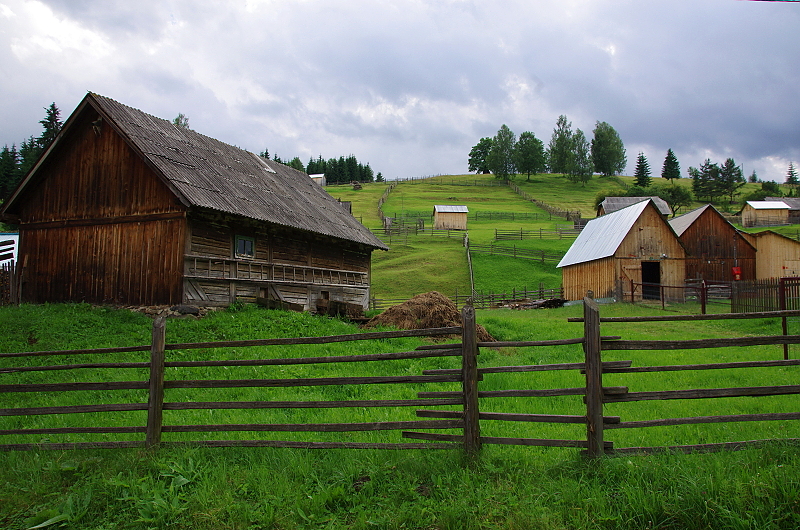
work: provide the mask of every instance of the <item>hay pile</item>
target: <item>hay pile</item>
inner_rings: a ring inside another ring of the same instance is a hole
[[[391,307],[367,322],[363,327],[389,326],[401,329],[413,329],[436,328],[456,326],[461,326],[461,314],[454,302],[447,297],[435,291],[418,295],[401,304]],[[491,342],[495,340],[482,326],[478,325],[477,330],[478,341],[485,342]]]

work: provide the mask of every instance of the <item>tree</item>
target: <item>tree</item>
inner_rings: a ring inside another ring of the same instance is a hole
[[[487,137],[481,139],[471,150],[469,154],[469,162],[468,171],[474,171],[477,173],[489,173],[489,168],[487,162],[488,156],[492,147],[492,138]]]
[[[748,176],[748,181],[751,183],[757,183],[758,181],[758,177],[755,170],[753,170],[753,171],[749,177]]]
[[[567,162],[567,178],[572,182],[578,183],[579,181],[583,185],[591,179],[592,173],[594,168],[591,157],[591,147],[582,130],[578,129],[571,136],[571,147]]]
[[[800,185],[800,181],[798,178],[798,174],[792,162],[790,161],[788,169],[785,183],[790,186],[794,190],[796,190],[798,185]]]
[[[15,144],[10,149],[6,144],[0,153],[0,200],[6,199],[15,188],[20,178],[18,165],[19,163],[19,155]]]
[[[180,112],[172,121],[173,125],[179,128],[185,129],[189,129],[189,120],[187,116]]]
[[[302,162],[299,157],[294,157],[287,165],[295,169],[305,172],[305,168]]]
[[[591,154],[594,171],[602,174],[605,176],[610,176],[618,174],[624,171],[627,161],[624,145],[615,129],[607,123],[598,121],[593,132],[594,137],[591,141]]]
[[[568,173],[568,167],[573,146],[571,124],[565,115],[560,115],[548,146],[547,153],[547,159],[550,172],[564,174]]]
[[[651,174],[649,164],[643,152],[640,152],[637,158],[637,162],[634,176],[635,178],[635,185],[644,188],[649,187],[651,182]]]
[[[692,180],[692,190],[695,196],[699,199],[705,198],[709,202],[713,202],[715,198],[722,194],[720,190],[718,180],[719,172],[719,168],[717,164],[711,163],[710,159],[706,159],[700,168],[689,167],[688,172]]]
[[[661,176],[671,182],[675,179],[681,178],[680,167],[678,160],[671,148],[669,148],[663,163]]]
[[[270,157],[268,149],[265,148],[260,154],[259,152],[259,156],[268,160],[270,159]]]
[[[719,168],[718,180],[720,192],[728,196],[730,204],[734,202],[734,196],[739,194],[738,190],[746,183],[742,173],[741,169],[732,158],[728,158],[723,165]]]
[[[672,185],[659,186],[657,185],[650,186],[648,195],[654,195],[663,199],[670,207],[673,213],[673,217],[678,213],[681,208],[690,206],[693,202],[694,198],[691,191],[686,186]]]
[[[545,155],[543,142],[535,137],[534,133],[526,131],[521,133],[514,148],[514,160],[518,172],[527,174],[527,180],[530,180],[530,175],[544,171],[545,167]]]
[[[375,178],[375,181],[378,182],[383,182],[385,181],[383,176],[381,172],[378,172]]]
[[[516,139],[514,134],[507,125],[503,124],[498,132],[492,140],[492,146],[487,159],[488,168],[493,172],[496,178],[506,180],[512,177],[516,172],[513,153]]]
[[[45,118],[39,122],[43,126],[44,130],[38,139],[38,143],[41,148],[44,149],[53,141],[60,131],[63,126],[63,123],[60,118],[60,111],[54,102],[50,106],[45,108],[46,114]]]

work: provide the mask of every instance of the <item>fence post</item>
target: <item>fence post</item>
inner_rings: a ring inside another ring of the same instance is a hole
[[[785,278],[779,278],[779,307],[781,311],[785,311],[787,309],[786,296],[786,285]],[[783,335],[788,335],[788,326],[787,317],[783,315],[782,319],[782,331]],[[783,345],[784,353],[784,360],[789,360],[789,347],[788,343]]]
[[[462,309],[462,382],[464,405],[464,448],[467,453],[475,454],[481,449],[478,400],[478,387],[477,356],[478,352],[475,310],[472,305],[467,304]]]
[[[165,319],[162,315],[153,322],[151,350],[148,410],[145,444],[147,448],[152,448],[158,445],[161,440],[164,393],[165,332]]]
[[[702,280],[700,285],[701,293],[700,291],[701,307],[701,314],[706,315],[707,294],[708,296],[707,286],[705,280]]]
[[[584,345],[586,382],[587,432],[588,456],[597,457],[603,454],[603,408],[600,321],[598,305],[592,297],[593,292],[589,291],[584,299]]]

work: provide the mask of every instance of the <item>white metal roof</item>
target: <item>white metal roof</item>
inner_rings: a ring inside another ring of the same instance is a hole
[[[748,205],[755,209],[790,209],[786,203],[782,201],[747,201]]]
[[[434,211],[440,213],[468,213],[468,209],[467,206],[449,205],[434,205]]]
[[[589,221],[580,233],[565,255],[557,266],[562,267],[596,260],[614,255],[616,251],[634,224],[648,205],[652,204],[652,200],[646,200]]]

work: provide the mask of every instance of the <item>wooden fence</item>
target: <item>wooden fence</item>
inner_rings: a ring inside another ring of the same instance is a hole
[[[45,371],[55,377],[60,371],[70,374],[67,382],[0,384],[0,393],[51,393],[98,390],[109,396],[120,389],[140,391],[148,397],[143,402],[6,408],[0,409],[0,417],[30,418],[36,416],[147,411],[146,425],[112,428],[86,417],[88,425],[73,427],[19,427],[17,422],[6,422],[0,436],[41,436],[100,435],[99,441],[81,442],[74,441],[13,443],[0,445],[0,450],[150,447],[187,443],[216,447],[379,448],[404,449],[461,447],[472,454],[485,444],[581,448],[590,456],[662,449],[657,447],[615,447],[605,432],[618,429],[711,423],[800,420],[800,411],[622,421],[622,416],[604,416],[604,404],[677,399],[708,399],[755,396],[800,395],[800,385],[632,391],[626,386],[603,387],[603,374],[658,373],[692,370],[785,369],[800,366],[800,359],[634,367],[631,361],[602,361],[603,350],[669,350],[800,343],[800,335],[661,341],[634,341],[599,334],[601,322],[640,322],[738,318],[779,318],[800,315],[800,310],[749,314],[677,315],[646,317],[601,318],[597,302],[584,298],[584,317],[568,320],[583,323],[583,334],[574,338],[541,341],[477,342],[474,308],[467,306],[462,310],[463,327],[288,339],[267,339],[205,343],[167,344],[164,319],[154,321],[151,345],[124,348],[0,354],[0,374],[22,374]],[[416,414],[421,420],[389,420],[365,423],[297,423],[201,424],[165,425],[163,411],[302,408],[318,410],[367,407],[420,407]],[[167,359],[167,352],[197,349],[266,346],[331,343],[418,336],[441,336],[461,333],[459,343],[426,345],[409,352],[294,358],[242,359],[197,361]],[[297,377],[281,379],[177,379],[181,368],[252,368],[264,366],[291,366],[296,370],[308,365],[391,361],[432,357],[460,357],[460,367],[424,370],[421,375],[386,375],[363,377]],[[399,385],[413,394],[410,398],[389,400],[271,401],[227,401],[223,402],[165,401],[165,389],[259,388],[371,385]],[[514,366],[477,367],[479,348],[570,346],[581,343],[584,351],[584,362]],[[402,438],[421,442],[376,443],[351,441],[346,434],[341,441],[271,440],[259,438],[206,440],[167,440],[172,433],[289,432],[315,433],[348,433],[398,430]],[[536,372],[573,369],[585,373],[585,384],[578,388],[481,390],[479,383],[495,374]],[[585,425],[587,435],[579,439],[563,439],[481,435],[482,421]],[[507,398],[547,398],[570,395],[583,400],[586,413],[579,415],[491,412],[488,404]],[[51,356],[100,355],[150,351],[150,362],[118,363],[103,362],[32,366],[31,359]],[[131,381],[74,382],[76,370],[134,368],[147,371],[147,379]],[[672,446],[674,450],[686,451],[736,448],[764,441],[743,441]],[[460,390],[418,391],[419,384],[457,384]],[[131,435],[135,440],[105,441],[104,435]],[[431,409],[442,406],[457,406],[456,410]],[[445,429],[456,433],[427,432]],[[8,366],[16,358],[20,365]]]
[[[499,255],[531,260],[538,261],[542,263],[551,263],[556,264],[560,262],[564,254],[552,253],[541,250],[537,250],[517,248],[516,245],[497,245],[493,244],[487,245],[481,245],[470,243],[469,248],[470,252],[484,253],[492,255]]]
[[[514,240],[537,239],[575,239],[580,233],[582,229],[577,229],[571,226],[567,227],[557,227],[554,229],[546,229],[542,228],[529,230],[520,229],[518,230],[501,230],[495,229],[495,240]]]

